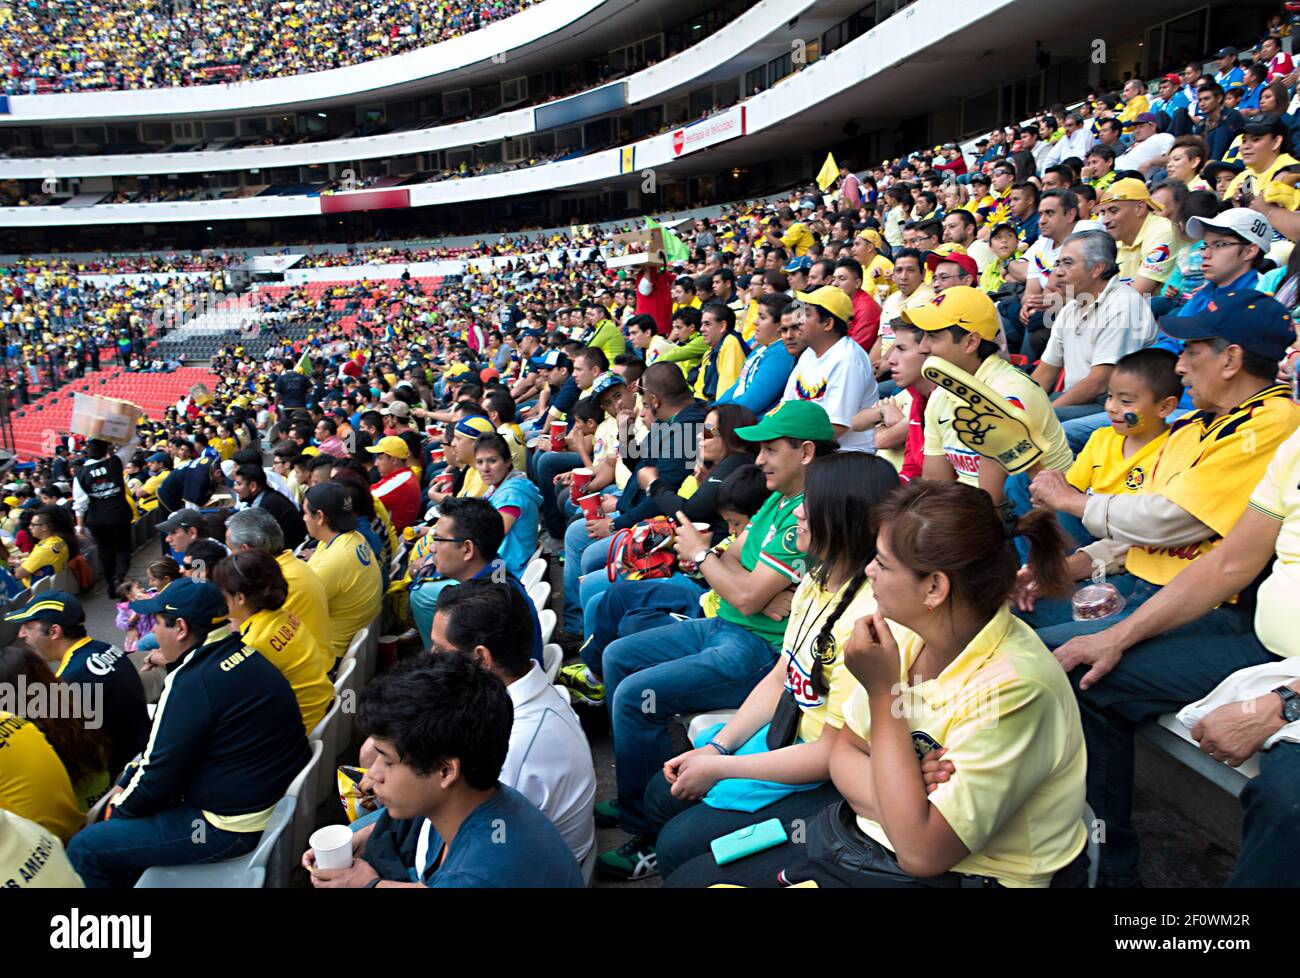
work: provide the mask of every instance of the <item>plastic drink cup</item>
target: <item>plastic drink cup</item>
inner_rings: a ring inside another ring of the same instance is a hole
[[[586,488],[592,479],[594,474],[590,468],[577,468],[572,471],[572,495],[574,498],[586,494]]]
[[[599,519],[600,515],[600,505],[601,493],[592,493],[576,499],[587,520]]]
[[[316,866],[321,869],[330,870],[351,868],[353,862],[352,847],[352,833],[349,827],[342,825],[330,825],[313,832],[309,839],[309,845],[315,856]]]

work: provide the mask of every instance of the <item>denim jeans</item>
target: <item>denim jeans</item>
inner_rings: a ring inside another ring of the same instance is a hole
[[[593,541],[586,532],[586,520],[580,518],[569,524],[563,535],[564,545],[563,590],[563,629],[571,636],[583,636],[583,619],[580,580],[583,574],[603,571],[608,562],[612,537]]]
[[[1077,456],[1095,431],[1110,424],[1108,416],[1103,412],[1099,414],[1070,419],[1062,419],[1062,425],[1072,452]]]
[[[1258,754],[1260,773],[1247,784],[1239,798],[1243,808],[1242,844],[1234,874],[1226,884],[1230,887],[1292,887],[1296,885],[1295,860],[1300,857],[1300,835],[1296,830],[1296,814],[1300,809],[1300,744],[1282,741],[1269,750]]]
[[[1253,634],[1253,614],[1235,606],[1221,606],[1196,621],[1132,647],[1106,676],[1084,692],[1077,684],[1089,667],[1081,666],[1069,674],[1078,699],[1088,755],[1087,799],[1107,830],[1098,873],[1099,886],[1132,886],[1138,883],[1139,840],[1130,820],[1134,771],[1134,731],[1137,724],[1174,711],[1208,694],[1233,671],[1275,660]],[[1153,584],[1125,575],[1110,581],[1128,592],[1128,605],[1119,615],[1093,622],[1068,622],[1040,629],[1037,634],[1053,651],[1075,635],[1096,633],[1129,615],[1160,589]]]
[[[1104,408],[1105,395],[1101,395],[1098,399],[1087,403],[1058,406],[1054,405],[1060,396],[1061,392],[1051,394],[1050,399],[1053,403],[1053,409],[1058,419],[1062,422],[1090,416],[1100,413],[1105,417]]]
[[[594,633],[596,620],[601,608],[600,600],[613,583],[602,568],[583,575],[580,581],[580,592],[583,611],[583,637],[588,638]],[[704,594],[704,589],[685,575],[677,572],[666,578],[660,578],[628,583],[650,592],[664,593],[671,592],[689,595],[697,608],[700,595]],[[626,580],[620,572],[619,579]],[[647,605],[652,604],[652,600],[647,600]],[[700,617],[698,613],[690,617]]]
[[[653,830],[657,828],[656,861],[661,878],[665,879],[688,860],[711,853],[710,842],[742,828],[779,817],[788,833],[793,833],[792,823],[797,820],[808,822],[824,808],[841,800],[841,795],[829,781],[816,788],[790,794],[753,813],[718,809],[701,802],[690,802],[673,797],[667,782],[661,772],[653,777],[646,791],[645,808]]]
[[[564,520],[558,507],[556,489],[554,479],[558,475],[583,465],[581,456],[572,452],[546,452],[536,453],[529,457],[536,459],[529,474],[541,492],[543,527],[555,538],[564,538]]]
[[[68,844],[67,857],[88,888],[131,888],[145,870],[153,866],[174,866],[216,862],[244,855],[256,848],[261,832],[238,833],[221,830],[208,823],[198,808],[182,805],[146,817],[134,818],[114,817],[81,830]]]
[[[755,686],[769,673],[778,653],[765,639],[740,626],[715,618],[679,622],[616,640],[604,650],[603,667],[613,735],[621,828],[633,835],[645,835],[651,828],[644,811],[645,787],[673,753],[667,726],[677,714],[739,707]]]
[[[1006,499],[1011,502],[1017,515],[1023,516],[1029,512],[1032,507],[1029,486],[1032,480],[1026,472],[1009,475],[1004,485],[1004,494]],[[1056,517],[1062,528],[1073,541],[1076,547],[1082,547],[1094,541],[1094,537],[1088,532],[1079,518],[1067,513],[1057,512]],[[1029,550],[1028,540],[1022,536],[1013,537],[1013,543],[1023,563],[1028,560]]]

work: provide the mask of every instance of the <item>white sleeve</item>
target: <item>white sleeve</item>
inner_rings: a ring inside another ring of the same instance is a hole
[[[89,498],[85,491],[78,480],[74,478],[72,481],[73,497],[73,509],[76,515],[83,518],[88,508]]]
[[[1063,337],[1062,322],[1064,316],[1065,308],[1057,315],[1049,330],[1049,338],[1045,349],[1041,356],[1043,362],[1054,367],[1062,367],[1064,363]]]
[[[827,378],[826,393],[821,402],[832,423],[847,426],[858,411],[875,403],[879,400],[874,378],[869,371],[862,369],[860,361],[844,355],[833,366]]]

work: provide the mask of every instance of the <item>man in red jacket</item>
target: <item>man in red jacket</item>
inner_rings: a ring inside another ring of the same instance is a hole
[[[414,471],[409,467],[410,449],[403,437],[388,435],[380,439],[376,445],[367,447],[367,451],[376,456],[375,462],[381,478],[371,489],[373,496],[382,502],[388,512],[394,528],[400,532],[417,521],[419,515],[420,487]]]

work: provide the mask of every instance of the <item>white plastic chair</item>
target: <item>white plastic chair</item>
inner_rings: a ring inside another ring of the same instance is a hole
[[[711,726],[729,721],[738,711],[731,709],[697,714],[691,717],[688,723],[688,737],[693,745],[697,736]]]
[[[540,558],[534,558],[527,566],[521,578],[521,583],[526,591],[543,579],[547,568],[546,561]]]
[[[33,583],[30,589],[33,596],[49,591],[54,589],[54,580],[53,576],[47,576]]]
[[[318,782],[325,781],[334,785],[332,761],[327,767],[323,760],[323,744],[318,740],[311,740],[310,745],[312,752],[311,758],[291,784],[285,795],[296,798],[293,826],[288,847],[279,861],[272,866],[271,879],[273,888],[286,885],[293,866],[307,847],[309,837],[314,828],[317,806],[316,795]]]
[[[340,675],[344,663],[355,660],[360,664],[365,649],[368,644],[370,631],[369,626],[364,626],[355,633],[345,653],[340,662]]]
[[[544,646],[543,657],[544,671],[549,682],[554,683],[558,675],[563,662],[563,653],[560,645],[551,643]]]
[[[155,866],[145,871],[136,884],[136,888],[218,888],[260,888],[264,885],[273,856],[283,844],[287,833],[293,823],[297,800],[294,796],[286,796],[277,803],[255,849],[243,857],[211,863],[177,866]]]
[[[545,581],[540,581],[526,589],[527,593],[535,608],[539,613],[546,608],[551,592],[551,586],[549,582]]]
[[[354,658],[345,658],[340,666],[337,677],[334,682],[335,702],[340,706],[340,716],[338,722],[336,747],[340,753],[350,744],[355,723],[355,717],[358,694],[359,663]]]
[[[542,641],[544,645],[549,642],[557,623],[557,617],[554,610],[548,608],[539,611],[538,616],[541,632]]]
[[[338,755],[338,741],[340,718],[340,701],[336,698],[328,711],[309,736],[312,741],[319,741],[322,745],[323,764],[332,768]],[[314,804],[321,804],[333,787],[328,778],[322,778],[323,784],[316,785],[313,792]]]

